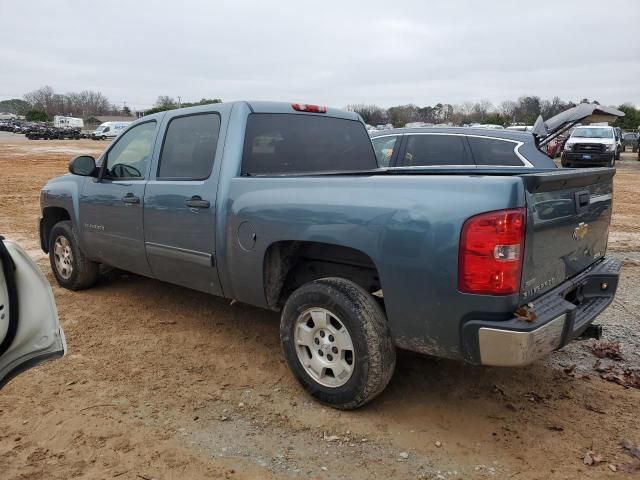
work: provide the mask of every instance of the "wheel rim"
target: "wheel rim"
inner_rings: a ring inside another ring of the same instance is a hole
[[[62,236],[58,236],[54,243],[54,262],[58,273],[62,278],[66,280],[70,278],[73,272],[73,252],[70,243],[66,237]]]
[[[306,373],[323,386],[335,388],[344,385],[352,376],[355,364],[355,351],[351,337],[344,323],[331,312],[323,308],[312,308],[303,312],[297,319],[295,324],[294,339],[297,356]]]

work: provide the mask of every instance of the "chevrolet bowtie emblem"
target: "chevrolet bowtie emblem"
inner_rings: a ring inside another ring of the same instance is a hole
[[[581,240],[585,237],[588,231],[588,224],[582,222],[576,227],[575,228],[573,233],[573,237],[576,241]]]

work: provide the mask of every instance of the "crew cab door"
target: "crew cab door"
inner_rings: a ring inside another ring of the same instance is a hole
[[[4,242],[0,236],[0,389],[4,386],[11,378],[45,361],[64,356],[67,349],[64,334],[59,324],[57,312],[51,288],[43,275],[24,250],[11,242]]]
[[[99,177],[89,179],[85,182],[80,200],[80,224],[83,234],[83,244],[89,257],[111,266],[143,275],[150,275],[150,270],[145,257],[143,227],[143,206],[145,186],[148,177],[157,129],[157,121],[151,120],[134,126],[117,138],[103,156]]]
[[[182,112],[168,112],[163,121],[161,129],[161,149],[153,168],[152,179],[147,183],[144,205],[144,226],[146,255],[154,277],[169,282],[216,295],[222,294],[215,261],[215,230],[217,182],[226,122],[227,106],[211,107],[204,110],[186,115]]]

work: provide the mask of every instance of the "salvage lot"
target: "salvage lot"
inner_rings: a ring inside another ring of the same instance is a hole
[[[289,374],[280,351],[276,314],[122,272],[108,271],[95,288],[78,293],[53,287],[69,346],[69,356],[19,376],[0,392],[0,470],[3,478],[212,478],[310,477],[315,478],[628,478],[634,475],[633,458],[620,442],[639,443],[640,390],[601,379],[601,375],[623,383],[640,365],[640,212],[635,192],[640,181],[640,163],[628,152],[618,164],[609,252],[625,261],[617,299],[599,321],[605,325],[605,340],[620,342],[623,360],[599,359],[591,351],[594,341],[575,343],[544,361],[523,369],[481,368],[401,352],[394,378],[384,393],[369,405],[355,412],[337,412],[309,400]],[[54,286],[47,257],[40,251],[37,238],[38,194],[47,179],[65,172],[69,157],[81,153],[98,154],[107,143],[87,141],[28,141],[21,136],[0,132],[0,234],[25,246]]]

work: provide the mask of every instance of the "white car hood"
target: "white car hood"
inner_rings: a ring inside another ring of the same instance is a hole
[[[615,139],[611,138],[600,138],[578,137],[569,138],[566,143],[571,145],[581,143],[599,144],[610,145],[615,143]]]

